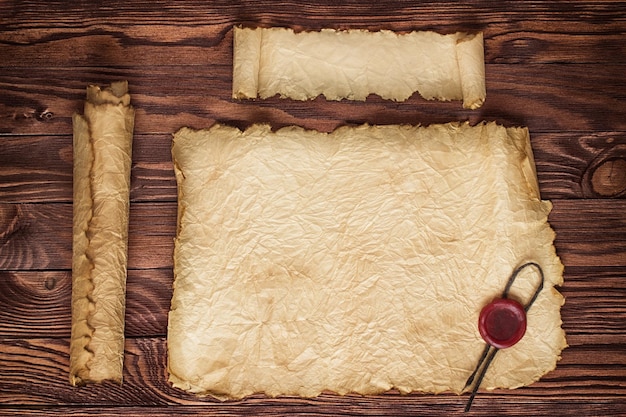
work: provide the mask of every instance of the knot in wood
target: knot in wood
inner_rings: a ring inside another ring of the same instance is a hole
[[[592,197],[616,198],[626,196],[626,145],[618,145],[599,154],[591,163],[583,175],[583,179],[582,186],[585,197]]]
[[[48,121],[52,119],[54,117],[54,113],[48,110],[49,109],[45,109],[37,112],[36,115],[37,120],[42,121]]]

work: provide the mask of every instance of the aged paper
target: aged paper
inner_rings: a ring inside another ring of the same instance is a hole
[[[526,128],[505,128],[492,123],[475,126],[456,123],[426,127],[400,126],[343,127],[328,135],[291,126],[274,132],[266,125],[255,125],[244,131],[221,125],[198,131],[182,128],[174,137],[173,152],[179,195],[178,229],[175,244],[175,285],[169,318],[168,343],[170,381],[178,388],[223,399],[239,398],[251,394],[314,396],[324,392],[372,394],[389,390],[460,393],[486,345],[477,328],[479,310],[500,294],[513,270],[526,261],[538,262],[545,272],[545,287],[528,313],[528,332],[517,345],[499,352],[481,387],[517,387],[530,384],[555,367],[565,343],[559,312],[564,299],[553,287],[562,283],[562,266],[553,247],[554,232],[546,221],[552,204],[540,198],[528,132]],[[518,276],[510,296],[524,303],[538,285],[538,275],[529,270]]]
[[[74,192],[72,288],[72,324],[70,354],[70,383],[74,385],[111,380],[122,383],[124,340],[124,320],[131,154],[134,112],[131,106],[126,82],[114,82],[109,88],[101,89],[96,86],[89,86],[83,116],[74,114]]]
[[[368,95],[376,94],[386,99],[404,101],[417,91],[424,99],[451,100],[462,100],[465,108],[475,109],[481,106],[486,97],[485,84],[483,33],[473,34],[458,33],[443,35],[432,32],[415,32],[400,34],[389,31],[370,32],[363,30],[338,31],[327,29],[316,32],[296,32],[285,28],[248,28],[234,27],[233,98],[268,98],[276,95],[299,100],[308,100],[323,94],[327,100],[349,99],[354,100],[365,100]]]

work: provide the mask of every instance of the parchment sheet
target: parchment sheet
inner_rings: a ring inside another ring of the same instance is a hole
[[[277,95],[298,100],[308,100],[323,94],[327,100],[365,100],[369,94],[376,94],[386,99],[404,101],[417,91],[424,99],[451,100],[462,100],[465,108],[475,109],[481,106],[486,97],[483,40],[482,33],[473,34],[459,33],[444,35],[427,31],[399,34],[385,30],[374,32],[362,30],[339,31],[327,29],[316,32],[298,32],[284,28],[248,28],[234,27],[233,98],[267,98]]]
[[[134,115],[126,82],[115,82],[105,89],[89,85],[83,116],[74,114],[74,178],[72,292],[72,322],[70,352],[70,383],[74,385],[111,380],[122,383],[124,344],[124,319],[131,155]]]
[[[553,287],[562,283],[562,266],[553,246],[554,233],[546,220],[552,203],[541,201],[527,128],[505,128],[492,123],[476,125],[453,123],[428,127],[380,126],[342,127],[328,134],[288,126],[273,133],[268,125],[255,125],[244,131],[219,124],[201,132],[184,128],[176,133],[172,149],[179,194],[178,230],[175,244],[174,291],[169,318],[168,343],[170,381],[178,388],[223,399],[240,398],[250,394],[314,396],[324,392],[373,394],[396,388],[404,394],[412,391],[461,393],[485,346],[477,327],[479,311],[502,291],[514,268],[529,260],[541,264],[545,274],[545,287],[528,313],[528,331],[519,343],[498,353],[481,387],[517,387],[531,383],[554,368],[566,343],[559,316],[563,298]],[[518,276],[510,296],[525,304],[538,284],[539,275],[530,268]]]

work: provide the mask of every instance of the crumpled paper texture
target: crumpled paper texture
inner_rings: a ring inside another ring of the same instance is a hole
[[[385,99],[404,101],[417,91],[424,99],[451,100],[462,100],[465,108],[475,109],[481,106],[486,97],[483,38],[482,33],[473,34],[459,33],[444,35],[427,31],[399,34],[386,30],[371,32],[364,30],[341,31],[326,29],[316,32],[298,32],[284,28],[248,28],[234,27],[233,98],[267,98],[277,95],[298,100],[308,100],[323,94],[327,100],[365,100],[369,94],[376,94]]]
[[[218,124],[207,130],[182,129],[175,134],[172,150],[179,193],[178,229],[175,244],[174,291],[169,318],[168,341],[170,381],[178,388],[223,399],[240,398],[251,394],[315,396],[323,392],[373,394],[389,390],[461,393],[485,346],[476,325],[481,308],[501,294],[512,271],[527,260],[539,263],[545,272],[545,287],[528,313],[528,330],[521,342],[497,355],[481,386],[514,388],[532,383],[554,368],[566,343],[559,316],[563,298],[553,287],[562,283],[562,266],[553,246],[554,233],[546,220],[552,203],[541,201],[527,128],[505,128],[492,123],[476,125],[455,123],[428,126],[376,126],[342,127],[329,134],[289,126],[272,133],[269,125],[255,125],[244,131]],[[535,272],[521,272],[509,296],[525,303],[540,280]]]
[[[101,89],[96,86],[89,86],[83,115],[73,115],[74,134],[73,145],[74,154],[72,296],[72,323],[70,349],[70,383],[74,385],[111,380],[122,383],[124,344],[124,324],[129,202],[132,138],[134,123],[134,111],[130,104],[127,82],[113,82],[109,88]]]

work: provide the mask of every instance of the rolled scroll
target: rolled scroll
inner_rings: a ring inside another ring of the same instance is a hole
[[[83,116],[75,114],[73,118],[74,130],[74,190],[72,284],[72,322],[70,352],[70,384],[75,385],[112,380],[121,384],[123,364],[125,296],[132,136],[134,123],[134,111],[130,104],[127,82],[115,82],[105,89],[89,85]]]
[[[362,30],[339,31],[327,29],[317,32],[296,32],[283,28],[248,28],[234,27],[233,98],[267,98],[275,95],[300,100],[308,100],[323,94],[327,100],[349,99],[354,100],[365,100],[369,94],[376,94],[386,99],[404,101],[417,91],[424,99],[451,100],[462,100],[465,108],[475,109],[481,106],[486,97],[483,40],[482,33],[473,34],[459,33],[443,35],[432,32],[415,32],[400,34],[385,30],[374,32]]]

